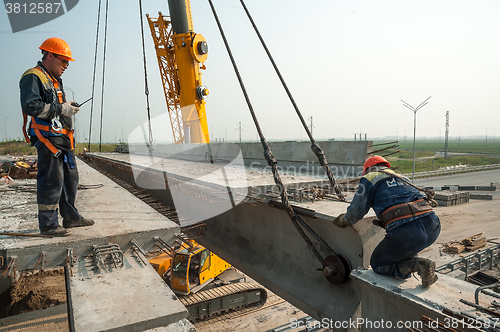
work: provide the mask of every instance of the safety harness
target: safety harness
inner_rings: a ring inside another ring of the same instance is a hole
[[[374,220],[373,223],[384,228],[385,228],[391,223],[398,220],[406,218],[413,217],[432,211],[433,207],[437,207],[437,203],[434,199],[435,191],[431,189],[420,188],[414,185],[402,176],[396,173],[385,172],[384,170],[378,169],[376,171],[399,179],[416,189],[425,193],[427,198],[411,202],[401,204],[390,207],[382,213],[380,220]]]
[[[43,144],[52,152],[55,157],[59,157],[63,152],[55,146],[46,138],[50,136],[58,136],[65,135],[69,138],[71,146],[71,150],[74,150],[74,146],[73,131],[62,127],[61,123],[56,119],[53,123],[49,123],[38,118],[31,116],[30,133],[33,132],[37,137],[39,141],[34,145]],[[61,105],[63,102],[62,91],[59,87],[59,82],[51,77],[43,68],[38,66],[26,72],[35,74],[44,81],[42,78],[41,74],[43,74],[49,83],[52,91],[54,101],[57,100]],[[23,132],[26,142],[31,143],[26,128],[28,120],[28,115],[23,112]],[[65,158],[73,159],[72,158],[65,155]],[[69,164],[74,164],[71,159]]]

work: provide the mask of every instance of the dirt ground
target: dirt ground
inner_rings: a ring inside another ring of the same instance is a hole
[[[11,288],[0,294],[0,318],[2,318],[15,315],[40,309],[45,309],[55,305],[61,304],[66,302],[66,296],[64,275],[64,271],[61,269],[59,270],[45,271],[19,278]]]

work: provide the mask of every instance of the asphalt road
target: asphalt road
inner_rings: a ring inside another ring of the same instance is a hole
[[[415,180],[415,184],[419,186],[433,186],[456,185],[474,185],[489,186],[493,182],[500,182],[500,169],[496,170],[492,170],[473,172],[450,175],[437,177],[425,178]]]

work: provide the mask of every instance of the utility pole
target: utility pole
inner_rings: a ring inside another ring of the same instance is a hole
[[[414,131],[413,150],[413,168],[412,179],[412,183],[414,183],[415,171],[415,155],[416,125],[416,112],[428,103],[427,101],[432,97],[430,96],[419,105],[415,108],[409,104],[402,100],[401,101],[403,102],[403,106],[404,106],[411,110],[414,114]]]
[[[123,122],[125,119],[124,117],[121,122],[122,128],[121,127],[122,131],[122,140],[121,142],[123,145],[124,141],[124,133],[123,126]]]
[[[242,130],[241,126],[241,122],[238,122],[238,127],[234,130],[239,130],[239,143],[241,143],[241,134]]]
[[[313,134],[313,116],[310,116],[310,127],[311,137]]]
[[[487,129],[488,128],[484,127],[486,131],[485,144],[485,155],[487,152]]]
[[[448,144],[449,126],[449,111],[447,111],[446,114],[445,137],[445,154],[444,158],[447,159],[448,151]]]
[[[6,143],[7,141],[7,131],[6,120],[9,116],[10,118],[10,115],[6,115],[8,116],[4,117],[4,139]]]

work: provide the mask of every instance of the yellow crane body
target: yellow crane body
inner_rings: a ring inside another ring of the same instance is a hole
[[[167,253],[162,254],[150,259],[149,262],[163,278],[169,281],[171,287],[176,293],[184,295],[190,294],[193,288],[203,284],[212,280],[228,269],[231,265],[193,240],[189,240],[189,245],[184,243],[178,248]]]
[[[169,5],[171,16],[171,21],[160,13],[158,18],[151,18],[147,16],[155,47],[163,85],[175,143],[209,143],[209,133],[204,99],[208,96],[209,90],[202,84],[200,68],[205,69],[204,63],[208,56],[208,48],[205,38],[200,34],[193,33],[193,28],[190,4],[189,0],[170,0]]]

